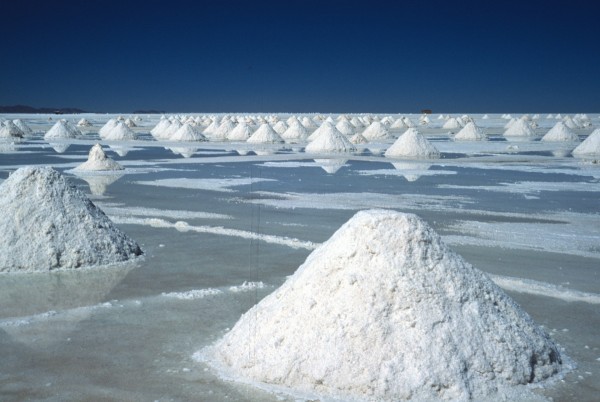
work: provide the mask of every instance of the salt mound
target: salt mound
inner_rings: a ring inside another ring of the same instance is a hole
[[[276,132],[280,135],[281,135],[288,129],[288,125],[284,122],[282,121],[278,121],[278,122],[274,124],[273,129]]]
[[[457,118],[452,117],[445,122],[442,127],[444,129],[458,129],[462,128],[462,126]]]
[[[114,119],[110,119],[99,129],[98,134],[101,139],[105,139],[105,138],[114,127],[118,124],[118,120],[113,118]]]
[[[493,399],[514,386],[541,381],[558,372],[561,364],[560,353],[548,335],[508,296],[485,275],[449,249],[426,223],[415,215],[383,210],[372,210],[358,213],[306,259],[304,263],[282,286],[243,315],[231,331],[213,345],[197,354],[228,376],[283,387],[310,397],[391,401],[410,399],[437,400]]]
[[[389,131],[385,125],[378,121],[374,121],[361,133],[366,139],[371,140],[378,140],[390,138]]]
[[[326,121],[325,121],[306,139],[309,141],[313,141],[317,138],[324,132],[334,129],[335,129],[335,127],[333,123]]]
[[[238,123],[236,127],[231,130],[227,136],[228,141],[246,141],[251,135],[251,129],[246,122],[242,120]]]
[[[165,138],[164,135],[165,130],[171,125],[171,123],[168,119],[164,118],[166,119],[161,119],[159,122],[150,132],[153,137],[158,140]]]
[[[574,156],[582,157],[591,156],[600,156],[600,129],[595,129],[580,145],[575,148],[572,152]]]
[[[188,123],[184,123],[169,139],[172,141],[207,141],[207,138],[197,129],[193,126]]]
[[[349,139],[351,143],[357,145],[362,144],[366,144],[369,142],[362,134],[358,133],[357,133],[354,135]]]
[[[23,134],[24,137],[30,137],[34,135],[33,131],[25,122],[20,119],[16,119],[14,120],[13,121],[14,125],[20,129]]]
[[[326,128],[322,129],[318,137],[308,144],[305,148],[305,152],[310,153],[328,153],[351,152],[355,152],[356,149],[352,143],[330,123],[329,123]],[[324,123],[322,127],[326,124]]]
[[[227,139],[228,135],[236,126],[232,121],[228,119],[224,119],[217,129],[212,132],[211,135],[211,139],[219,141],[223,141]]]
[[[77,124],[78,127],[90,127],[93,125],[85,118],[83,118],[79,120]]]
[[[95,144],[90,150],[88,160],[82,164],[76,167],[75,170],[98,171],[106,171],[123,170],[123,167],[118,163],[111,159],[112,158],[107,157],[100,144]]]
[[[293,143],[294,142],[305,141],[308,136],[308,131],[299,121],[295,120],[290,123],[288,127],[282,135],[281,133],[281,137],[287,142]]]
[[[354,134],[355,132],[356,127],[347,120],[347,119],[343,118],[335,126],[337,130],[341,133],[346,136],[350,136]]]
[[[395,129],[400,129],[407,128],[407,127],[402,117],[401,117],[397,119],[391,124],[390,128]]]
[[[44,136],[44,140],[59,139],[69,139],[78,138],[82,136],[81,132],[77,128],[73,126],[68,122],[64,120],[58,120],[54,125]]]
[[[4,228],[0,241],[0,271],[45,271],[60,268],[76,268],[85,266],[114,263],[127,260],[142,254],[140,246],[122,232],[80,191],[71,185],[61,174],[49,167],[25,167],[14,172],[0,186],[0,227]]]
[[[4,123],[4,125],[0,127],[0,138],[6,138],[15,139],[19,138],[19,139],[24,137],[24,132],[16,125],[13,122],[9,120]]]
[[[130,140],[137,140],[137,135],[123,122],[119,121],[113,128],[108,131],[104,137],[105,140],[117,141]]]
[[[474,122],[468,122],[454,137],[454,141],[477,141],[486,140],[486,136],[478,126],[476,126]]]
[[[536,133],[529,125],[526,120],[518,119],[513,122],[505,131],[503,135],[506,137],[512,137],[512,139],[536,137]]]
[[[268,123],[263,123],[246,142],[251,143],[283,143],[284,141],[272,128]]]
[[[170,123],[168,127],[166,127],[162,133],[162,138],[166,140],[170,140],[171,138],[183,125],[178,119],[172,119],[174,120]]]
[[[569,142],[579,142],[579,137],[575,133],[568,128],[564,122],[559,121],[542,137],[541,141],[556,142],[562,141]]]
[[[384,155],[387,157],[398,157],[417,158],[430,159],[439,158],[440,152],[422,135],[414,128],[409,128],[406,132],[395,141],[386,151]]]

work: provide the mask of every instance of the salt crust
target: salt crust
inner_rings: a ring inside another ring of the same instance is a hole
[[[304,264],[279,288],[243,315],[233,329],[213,345],[196,354],[195,358],[206,361],[231,379],[275,386],[293,393],[345,400],[455,400],[505,397],[515,386],[541,381],[557,373],[562,365],[559,351],[547,334],[511,299],[485,275],[448,249],[435,232],[417,216],[382,210],[371,210],[358,213],[309,256]]]
[[[112,158],[107,157],[100,144],[95,144],[90,150],[88,160],[75,168],[74,170],[97,171],[110,171],[123,170],[123,167],[118,163],[111,159]]]
[[[46,271],[61,268],[72,268],[120,262],[139,256],[142,252],[138,244],[118,229],[103,212],[99,209],[79,190],[71,185],[60,173],[49,167],[25,167],[13,172],[0,186],[0,227],[4,228],[0,240],[0,271]]]
[[[440,154],[438,150],[423,136],[414,128],[409,128],[406,132],[395,141],[386,151],[384,155],[387,157],[401,157],[421,159],[430,159],[439,158]]]

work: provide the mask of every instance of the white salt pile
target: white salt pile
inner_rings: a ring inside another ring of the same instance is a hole
[[[232,141],[246,141],[251,135],[252,130],[246,121],[242,120],[237,124],[235,128],[232,129],[227,136],[227,140]]]
[[[395,401],[400,400],[495,400],[526,390],[518,385],[542,381],[560,371],[561,355],[548,335],[508,296],[482,272],[474,268],[446,246],[432,228],[415,215],[383,210],[372,210],[358,213],[309,256],[303,265],[278,289],[249,310],[223,338],[194,355],[212,365],[226,377],[313,399],[336,398],[343,400]]]
[[[116,126],[109,130],[105,135],[103,139],[111,141],[137,140],[137,135],[123,122],[119,121]]]
[[[343,118],[335,125],[336,129],[341,133],[346,136],[351,136],[355,133],[356,127],[345,118]]]
[[[341,133],[337,129],[334,125],[328,123],[325,128],[325,122],[322,126],[321,131],[317,138],[312,141],[305,148],[305,152],[310,153],[330,153],[351,152],[355,152],[356,149],[352,143]]]
[[[227,139],[229,134],[237,125],[229,119],[223,119],[222,123],[220,124],[218,128],[211,133],[211,139],[217,141],[223,141]]]
[[[380,122],[374,120],[362,133],[363,137],[364,137],[368,140],[381,140],[390,138],[390,133],[386,126]]]
[[[474,122],[468,122],[454,137],[454,141],[479,141],[486,140],[486,137],[482,130],[477,126],[476,126]]]
[[[168,140],[175,141],[180,141],[184,142],[190,141],[194,141],[198,142],[207,141],[207,138],[195,127],[188,123],[184,123]]]
[[[251,143],[283,143],[284,141],[272,128],[268,123],[263,123],[246,142]]]
[[[427,159],[434,159],[440,157],[440,153],[424,136],[420,134],[418,130],[414,128],[409,128],[406,132],[395,141],[386,151],[384,155],[387,157],[393,157]]]
[[[462,128],[462,126],[460,122],[461,121],[454,117],[453,117],[449,119],[443,124],[442,128],[447,129],[458,129]]]
[[[90,127],[92,126],[91,122],[90,122],[85,118],[83,118],[79,120],[77,124],[78,127]]]
[[[71,185],[61,174],[49,167],[25,167],[13,172],[0,186],[0,225],[3,229],[0,239],[0,271],[44,271],[61,268],[75,268],[86,266],[114,263],[127,260],[142,254],[140,246],[122,232],[79,190]]]
[[[114,127],[118,124],[118,120],[116,119],[110,119],[99,129],[98,134],[101,139],[105,139],[105,138]]]
[[[357,145],[362,144],[366,144],[369,142],[362,134],[358,133],[357,133],[354,135],[349,139],[351,143]]]
[[[401,117],[397,119],[391,124],[390,128],[395,129],[402,129],[407,128],[403,118]]]
[[[575,148],[572,152],[574,156],[583,157],[591,156],[596,157],[600,156],[600,129],[595,129],[580,145]]]
[[[209,137],[217,130],[220,125],[220,123],[218,119],[216,117],[215,119],[211,121],[211,122],[206,128],[203,132],[204,135]]]
[[[527,121],[522,119],[518,119],[513,122],[505,131],[503,135],[509,139],[517,140],[520,139],[531,139],[536,137],[536,132],[532,129]]]
[[[82,133],[75,127],[65,120],[60,119],[53,126],[44,136],[44,140],[59,139],[73,139],[81,137]]]
[[[288,127],[285,131],[281,136],[286,142],[293,143],[301,142],[306,140],[308,136],[308,130],[297,120],[290,122]]]
[[[278,122],[274,124],[273,129],[276,132],[280,135],[281,135],[287,130],[288,126],[285,122],[281,121],[278,121]]]
[[[164,118],[166,119],[161,119],[157,125],[150,131],[151,134],[155,139],[160,140],[165,138],[164,133],[167,128],[171,125],[171,123],[168,119]]]
[[[177,119],[173,119],[175,120],[171,121],[168,127],[166,127],[162,133],[162,138],[168,140],[184,125]]]
[[[132,119],[128,118],[126,120],[125,118],[124,124],[130,128],[137,127],[137,125]]]
[[[14,125],[20,129],[23,134],[24,137],[29,137],[33,136],[33,131],[25,122],[20,119],[16,119],[14,120],[13,121]]]
[[[312,134],[308,136],[307,140],[309,141],[313,141],[321,135],[321,133],[325,132],[332,129],[332,128],[335,129],[335,127],[333,123],[326,121],[324,121]]]
[[[565,123],[561,121],[559,121],[542,137],[541,141],[550,142],[558,142],[562,141],[567,142],[579,142],[579,137],[571,129],[567,127]]]
[[[22,130],[10,120],[7,120],[0,128],[0,138],[11,139],[19,139],[24,137],[24,134]]]
[[[123,168],[120,164],[108,157],[107,157],[100,144],[95,144],[90,150],[88,160],[75,168],[74,170],[97,171],[108,171],[123,170]]]

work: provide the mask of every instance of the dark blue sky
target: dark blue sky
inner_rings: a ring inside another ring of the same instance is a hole
[[[2,1],[0,32],[0,105],[26,104],[37,107],[77,107],[92,111],[128,112],[138,109],[156,109],[176,112],[417,112],[426,107],[438,112],[600,112],[600,6],[594,1],[543,2],[479,1],[446,2],[432,1],[397,2],[369,1],[150,1],[41,1]]]

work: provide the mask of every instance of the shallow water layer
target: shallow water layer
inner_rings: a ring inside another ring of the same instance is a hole
[[[189,159],[172,151],[173,145],[152,141],[148,133],[158,119],[150,116],[137,130],[144,139],[131,144],[104,144],[108,154],[127,168],[113,181],[76,176],[70,170],[85,160],[90,146],[97,140],[94,130],[59,154],[38,136],[0,154],[0,180],[21,165],[51,165],[64,173],[116,222],[118,226],[143,246],[145,258],[123,265],[72,271],[0,275],[0,401],[37,400],[153,400],[170,401],[207,400],[274,400],[278,397],[249,386],[223,381],[210,369],[192,359],[192,354],[220,337],[246,311],[286,280],[314,249],[360,209],[385,208],[416,213],[426,219],[460,255],[490,275],[562,346],[577,366],[564,379],[534,391],[555,400],[593,400],[600,392],[600,342],[596,334],[600,324],[600,211],[598,207],[600,167],[569,157],[555,157],[541,142],[519,143],[519,151],[506,152],[506,140],[477,145],[453,143],[440,127],[424,130],[448,158],[424,162],[388,160],[374,151],[333,158],[317,157],[286,147],[265,155],[239,155],[234,144],[197,144]],[[52,123],[31,118],[25,120],[42,131]],[[489,120],[490,131],[501,133],[499,118]],[[107,120],[108,116],[89,116],[94,125]],[[390,143],[372,147],[384,150]]]

